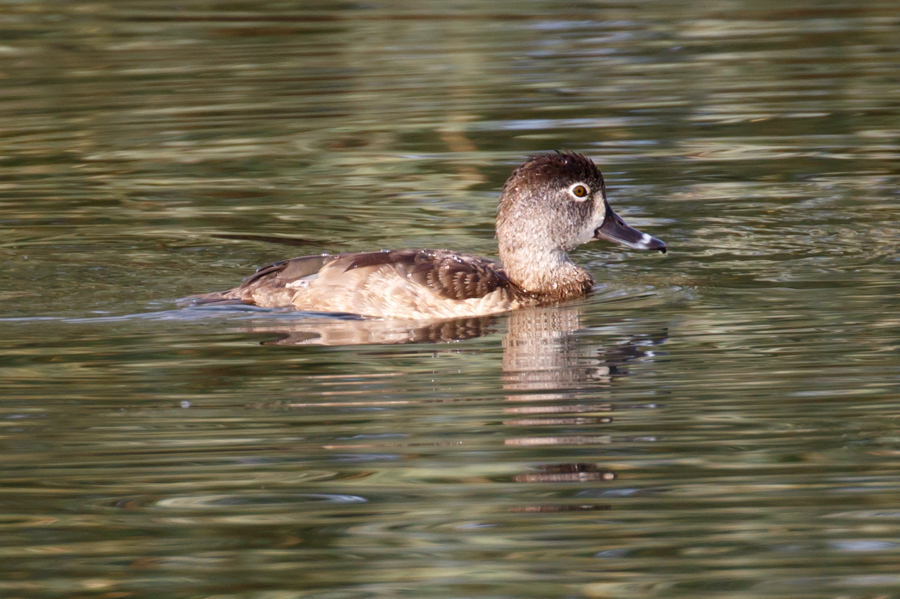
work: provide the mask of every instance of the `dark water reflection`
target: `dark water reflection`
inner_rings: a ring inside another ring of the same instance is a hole
[[[897,434],[900,323],[897,28],[895,3],[838,1],[787,6],[770,2],[578,4],[320,4],[295,7],[269,3],[4,3],[0,12],[0,301],[0,594],[4,597],[795,597],[890,598],[900,589],[900,438]],[[592,296],[572,304],[487,319],[436,323],[390,323],[256,310],[181,309],[175,299],[232,285],[258,265],[309,252],[439,246],[492,255],[497,191],[514,165],[529,153],[557,148],[586,151],[604,168],[613,206],[631,223],[668,241],[670,254],[646,257],[593,243],[573,255],[601,281]]]

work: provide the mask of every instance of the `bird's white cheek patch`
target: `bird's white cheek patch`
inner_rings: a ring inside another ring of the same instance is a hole
[[[583,229],[576,240],[576,243],[579,245],[587,243],[594,239],[594,233],[596,229],[596,226],[591,226]]]

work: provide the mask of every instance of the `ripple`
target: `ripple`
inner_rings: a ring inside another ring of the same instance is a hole
[[[266,493],[239,494],[197,495],[174,497],[156,500],[151,503],[158,507],[169,509],[211,510],[224,510],[228,511],[244,508],[250,508],[254,510],[281,509],[289,508],[293,506],[315,503],[336,504],[354,504],[367,503],[367,499],[359,496],[340,494],[313,493],[280,494]]]

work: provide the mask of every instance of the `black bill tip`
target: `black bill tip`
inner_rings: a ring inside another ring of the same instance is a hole
[[[636,250],[658,250],[664,254],[668,251],[664,241],[642,232],[630,226],[606,204],[606,215],[602,224],[595,232],[595,238],[608,240]]]

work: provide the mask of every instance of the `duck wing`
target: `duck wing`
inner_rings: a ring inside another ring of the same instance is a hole
[[[329,268],[343,268],[345,272],[361,269],[391,268],[414,284],[425,287],[443,299],[456,300],[477,299],[499,290],[507,290],[511,297],[517,288],[509,279],[500,263],[473,255],[444,250],[430,250],[424,249],[346,254],[338,257]]]
[[[304,310],[421,318],[432,311],[436,315],[467,315],[485,310],[504,311],[509,303],[519,298],[521,291],[508,277],[500,263],[476,256],[444,250],[427,250],[423,249],[307,256],[290,259],[262,267],[236,287],[228,291],[192,297],[193,302],[202,304],[239,302],[266,307],[293,307]],[[479,308],[463,309],[452,306],[465,300],[477,300],[493,294],[491,304]]]

